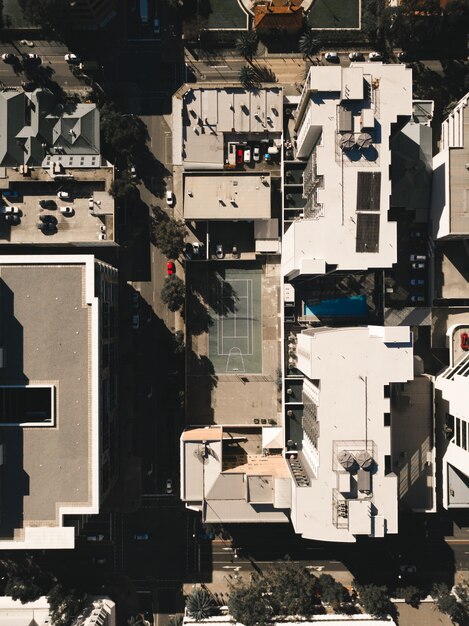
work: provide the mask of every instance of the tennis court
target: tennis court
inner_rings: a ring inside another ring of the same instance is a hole
[[[262,272],[259,268],[251,269],[225,267],[212,271],[209,277],[209,298],[210,316],[214,322],[209,331],[209,357],[217,373],[239,374],[246,373],[262,373],[262,319],[261,294]]]

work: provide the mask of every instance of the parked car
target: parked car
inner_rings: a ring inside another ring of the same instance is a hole
[[[414,574],[415,573],[417,572],[417,567],[414,565],[413,565],[404,564],[399,567],[400,572],[409,574],[410,573]]]
[[[74,215],[74,208],[70,206],[60,207],[60,212],[65,216],[70,217]]]
[[[362,61],[364,60],[364,56],[363,53],[359,52],[350,52],[348,56],[351,61]]]
[[[166,493],[168,494],[172,494],[173,492],[172,480],[169,477],[166,482]]]
[[[149,539],[149,534],[145,532],[138,532],[134,534],[134,539],[137,541],[145,541]]]
[[[53,210],[57,208],[57,205],[55,201],[50,199],[49,200],[45,199],[43,199],[39,201],[40,208],[44,209]]]
[[[102,565],[106,564],[106,560],[107,559],[103,558],[92,557],[92,563],[100,565]]]
[[[138,309],[139,305],[139,292],[135,291],[132,294],[131,301],[132,299],[132,308],[137,309]]]
[[[244,162],[249,163],[251,162],[251,149],[248,145],[244,150]]]
[[[325,60],[332,63],[337,63],[341,61],[337,52],[326,52],[324,56]]]
[[[42,61],[41,57],[37,54],[32,53],[28,53],[23,56],[23,58],[24,62],[33,64],[37,65],[41,65]]]
[[[199,257],[201,252],[201,244],[198,242],[193,242],[192,245],[192,252],[194,257]]]
[[[382,59],[382,55],[378,52],[370,52],[368,56],[368,60],[371,61],[381,61]]]
[[[413,286],[424,286],[425,281],[422,279],[415,279],[415,278],[410,280],[410,284]]]
[[[158,19],[154,19],[153,22],[153,33],[158,35],[159,33],[160,35],[160,20]]]
[[[216,247],[216,257],[219,259],[223,259],[224,257],[224,252],[222,244],[218,244]]]
[[[424,233],[420,231],[415,231],[413,230],[409,232],[411,238],[416,239],[421,239],[425,237]]]
[[[36,88],[36,86],[34,82],[30,81],[22,81],[21,84],[23,89],[27,92],[31,92],[35,90]]]
[[[136,169],[134,165],[131,165],[129,169],[129,170],[132,180],[136,180],[137,176],[136,171]]]
[[[410,301],[414,303],[419,302],[424,302],[425,299],[424,296],[416,295],[412,295],[410,299],[412,300]]]
[[[175,274],[176,272],[175,262],[171,261],[171,260],[167,262],[167,275],[170,276]]]
[[[261,157],[261,155],[260,146],[256,145],[253,149],[253,160],[256,162],[260,161]]]
[[[244,153],[243,148],[239,147],[236,150],[236,164],[238,164],[238,165],[243,163],[243,157]]]
[[[15,226],[20,224],[21,222],[21,218],[19,214],[17,213],[13,214],[9,213],[11,214],[7,214],[3,215],[3,221],[11,226]]]
[[[398,53],[397,58],[401,61],[408,61],[409,59],[409,55],[407,52],[403,51],[402,51]]]
[[[140,315],[136,314],[132,316],[132,326],[133,330],[138,330],[139,328],[139,316]]]
[[[462,332],[460,336],[460,346],[462,350],[467,351],[469,350],[469,334],[466,332]]]
[[[60,191],[57,193],[57,197],[62,200],[71,200],[71,195],[69,192],[65,191]]]
[[[67,63],[72,64],[79,63],[80,61],[81,60],[79,55],[72,53],[68,53],[64,55],[64,59]]]
[[[169,207],[173,207],[175,199],[172,190],[167,190],[166,193],[166,202]]]
[[[412,269],[417,270],[424,270],[425,268],[425,264],[423,263],[412,263]]]
[[[232,248],[232,258],[235,259],[239,259],[240,257],[240,253],[236,245],[235,244]]]
[[[98,534],[96,535],[88,535],[87,537],[87,541],[93,542],[102,541],[104,540],[104,535],[102,534]]]
[[[0,208],[0,212],[6,214],[18,214],[21,212],[20,211],[19,207],[10,205],[5,205],[1,207]]]
[[[14,63],[18,60],[16,55],[12,53],[6,53],[2,54],[2,60],[6,63]]]
[[[420,254],[411,254],[410,257],[410,261],[426,261],[426,255]]]

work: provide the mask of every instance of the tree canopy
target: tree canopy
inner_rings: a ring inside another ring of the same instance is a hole
[[[300,37],[298,46],[299,50],[302,54],[304,59],[307,59],[314,55],[318,53],[320,48],[320,43],[315,33],[310,29],[309,29]]]
[[[104,104],[101,109],[101,131],[103,140],[114,155],[127,154],[137,154],[143,152],[148,137],[148,133],[145,124],[137,117],[133,115],[125,115],[120,112],[111,104]]]
[[[381,617],[387,615],[392,611],[392,605],[387,587],[371,584],[369,585],[356,585],[356,589],[359,595],[361,605],[364,609],[366,613],[376,617]]]
[[[171,259],[178,259],[184,248],[184,241],[186,234],[186,229],[183,221],[170,218],[165,212],[158,207],[152,207],[150,222],[150,236],[152,243],[158,247],[164,255]]]
[[[258,39],[257,34],[253,31],[245,31],[240,34],[235,43],[237,51],[239,52],[239,54],[249,61],[256,55],[258,44]]]
[[[209,618],[215,606],[215,604],[212,595],[204,589],[197,588],[187,597],[186,604],[187,612],[189,616],[197,621],[200,621]]]
[[[15,600],[19,600],[22,604],[34,601],[46,593],[56,581],[52,574],[43,570],[35,563],[31,557],[26,557],[25,559],[15,560],[8,559],[0,561],[0,568],[3,576],[6,580],[5,587],[5,594],[10,596]]]
[[[185,283],[178,277],[174,275],[166,277],[161,293],[161,299],[168,307],[169,311],[175,312],[179,310],[183,307],[185,299]]]

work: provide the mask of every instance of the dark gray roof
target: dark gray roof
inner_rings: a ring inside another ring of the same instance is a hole
[[[357,185],[357,202],[356,211],[380,211],[381,172],[358,172]]]
[[[38,90],[30,93],[11,91],[0,92],[0,166],[13,166],[22,164],[41,165],[46,154],[60,147],[63,154],[70,155],[100,155],[99,120],[99,112],[94,104],[80,103],[70,110],[66,110],[49,90]]]
[[[372,252],[374,253],[379,251],[379,233],[380,217],[378,213],[374,214],[360,213],[357,216],[356,243],[356,252]]]

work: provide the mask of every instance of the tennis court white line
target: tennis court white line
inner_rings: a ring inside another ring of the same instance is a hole
[[[247,351],[243,352],[238,346],[231,346],[230,351],[235,347],[240,350],[240,353],[245,356],[252,356],[254,340],[253,333],[254,324],[253,313],[253,279],[230,279],[230,284],[235,282],[239,283],[244,282],[246,287],[246,296],[237,296],[238,300],[244,299],[247,300],[247,309],[246,313],[249,315],[247,330],[251,329],[251,333],[242,336],[236,334],[236,311],[228,320],[233,318],[235,334],[234,336],[229,336],[224,334],[224,324],[225,316],[221,316],[217,313],[217,352],[218,356],[229,356],[224,350],[224,343],[225,339],[238,339],[246,341],[245,347]],[[223,297],[220,292],[221,288],[220,281],[217,284],[217,300],[222,306],[224,301],[229,299]],[[223,282],[228,282],[223,279]]]

